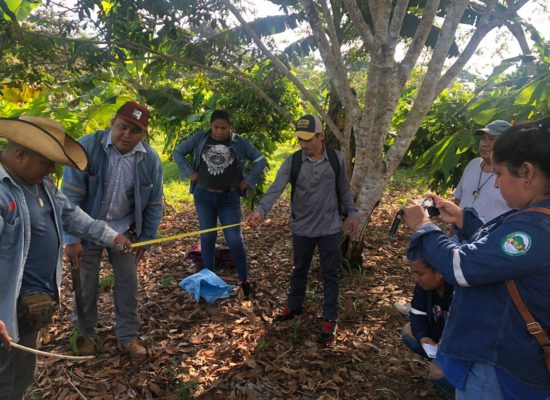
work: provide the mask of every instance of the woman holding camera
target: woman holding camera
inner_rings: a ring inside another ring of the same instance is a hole
[[[550,116],[535,123],[521,124],[510,128],[496,141],[492,156],[497,186],[511,210],[484,225],[472,208],[461,209],[453,203],[438,196],[432,196],[444,222],[453,223],[463,236],[469,238],[469,243],[460,245],[451,242],[437,226],[431,223],[422,206],[416,205],[404,208],[403,220],[414,232],[409,245],[408,256],[410,260],[422,258],[441,272],[447,282],[456,285],[453,303],[439,346],[438,359],[443,367],[447,379],[456,387],[456,399],[547,399],[550,395],[550,343],[547,336],[550,328],[550,201]],[[529,324],[530,334],[523,315],[518,310],[506,281],[514,282],[521,299],[536,322]],[[546,343],[547,355],[539,343]]]

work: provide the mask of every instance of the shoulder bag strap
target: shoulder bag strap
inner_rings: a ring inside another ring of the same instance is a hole
[[[546,366],[549,373],[550,373],[550,339],[544,330],[534,318],[524,302],[517,288],[515,280],[507,280],[505,283],[510,296],[512,299],[517,309],[526,323],[526,327],[529,333],[535,338],[542,348],[544,352]],[[544,208],[530,208],[523,211],[538,212],[550,215],[550,209]]]
[[[545,363],[548,371],[550,374],[550,339],[544,330],[531,314],[520,295],[514,280],[508,280],[505,282],[509,293],[517,309],[526,323],[526,327],[529,333],[535,338],[542,348],[544,352]]]

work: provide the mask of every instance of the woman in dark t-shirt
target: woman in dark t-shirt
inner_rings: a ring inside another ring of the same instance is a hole
[[[241,222],[241,208],[240,197],[245,195],[247,188],[255,186],[267,164],[264,156],[247,140],[233,131],[229,112],[223,110],[214,110],[211,116],[209,130],[196,133],[178,145],[173,154],[183,179],[189,178],[201,230],[216,227],[218,218],[222,226],[234,224]],[[246,251],[240,226],[224,229],[224,235],[236,265],[239,283],[245,298],[250,298],[251,288],[247,275]],[[215,247],[217,235],[215,230],[201,235],[201,253],[204,266],[212,270],[215,266]],[[185,155],[193,153],[194,157],[192,166],[186,162]],[[244,166],[249,160],[251,165],[250,169],[245,176]]]

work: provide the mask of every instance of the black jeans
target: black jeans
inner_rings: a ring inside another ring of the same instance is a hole
[[[339,283],[340,263],[340,252],[341,232],[327,236],[313,237],[306,237],[293,234],[294,267],[292,273],[291,282],[291,286],[288,298],[288,307],[293,310],[301,310],[305,297],[307,285],[307,276],[311,263],[315,248],[318,247],[320,256],[320,268],[324,289],[323,320],[337,321],[338,309]]]
[[[0,400],[21,400],[25,391],[34,381],[34,374],[36,367],[36,355],[20,350],[12,348],[8,353],[4,347],[0,346]],[[20,339],[18,343],[31,348],[36,349],[39,329],[34,328],[30,328],[20,332]]]

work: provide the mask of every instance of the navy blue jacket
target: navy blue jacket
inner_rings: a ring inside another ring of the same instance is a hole
[[[447,318],[450,304],[452,300],[453,290],[453,286],[445,282],[445,288],[442,300],[443,308],[434,311],[433,297],[436,290],[425,290],[417,284],[414,289],[409,316],[413,335],[418,340],[427,337],[438,343],[440,339],[442,331],[438,328],[436,319],[443,318],[442,328]],[[436,317],[435,313],[439,313]]]
[[[474,362],[487,362],[511,375],[524,384],[550,390],[550,375],[546,368],[542,349],[535,339],[528,333],[525,322],[517,310],[505,286],[506,279],[515,279],[520,294],[533,316],[548,334],[550,326],[550,216],[538,212],[510,211],[483,225],[474,210],[465,208],[462,235],[470,238],[470,243],[459,245],[450,241],[438,227],[432,224],[425,225],[412,236],[408,251],[409,260],[421,258],[438,269],[447,281],[456,285],[452,306],[438,350],[450,358]],[[550,208],[550,200],[544,200],[529,206]]]

